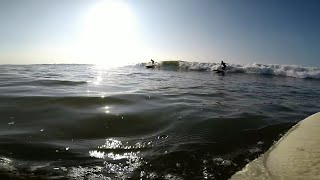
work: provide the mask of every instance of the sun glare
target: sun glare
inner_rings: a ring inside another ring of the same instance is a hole
[[[81,37],[78,50],[81,55],[81,59],[83,59],[87,62],[111,67],[123,65],[136,61],[139,54],[139,48],[140,46],[134,17],[128,6],[124,2],[118,1],[106,0],[98,3],[89,11],[85,18],[83,31]]]

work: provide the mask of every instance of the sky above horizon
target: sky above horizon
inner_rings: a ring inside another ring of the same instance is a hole
[[[159,1],[151,0],[91,0],[0,0],[0,64],[31,64],[68,63],[103,64],[107,66],[114,66],[148,61],[152,58],[157,61],[166,60],[180,60],[206,62],[217,62],[221,60],[239,64],[255,63],[274,64],[294,64],[308,66],[320,66],[320,1],[312,0],[305,1],[301,0],[241,0],[163,0]]]

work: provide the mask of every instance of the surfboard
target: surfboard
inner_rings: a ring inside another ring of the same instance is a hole
[[[286,134],[265,153],[260,156],[256,159],[250,162],[240,171],[235,174],[231,177],[232,180],[245,179],[320,179],[320,134],[319,136],[320,128],[320,112],[312,115],[301,121],[290,129]]]
[[[154,68],[156,66],[154,65],[146,65],[146,68]]]
[[[222,70],[212,70],[215,71],[217,73],[224,73],[226,71]]]

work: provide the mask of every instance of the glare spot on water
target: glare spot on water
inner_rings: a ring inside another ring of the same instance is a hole
[[[89,155],[90,157],[94,157],[100,159],[104,159],[105,157],[105,153],[103,152],[98,151],[94,150],[95,151],[89,151]]]
[[[100,77],[99,75],[93,83],[96,85],[99,85],[103,79],[102,79],[101,75]]]
[[[109,112],[110,114],[110,108],[112,107],[108,106],[105,106],[99,109],[103,111],[103,112],[108,114]]]
[[[257,147],[252,147],[254,148],[250,148],[249,151],[249,152],[253,154],[254,153],[256,153],[262,151],[261,149]]]
[[[111,138],[106,140],[106,142],[95,150],[89,151],[89,156],[94,158],[105,159],[106,161],[104,162],[105,166],[105,171],[110,174],[114,174],[118,177],[124,177],[122,179],[126,179],[131,176],[129,174],[133,172],[145,162],[142,157],[140,149],[148,147],[152,147],[152,141],[146,142],[138,142],[130,144],[129,142],[122,143],[122,141]],[[141,170],[140,175],[141,178],[147,176],[145,172]]]
[[[45,130],[43,129],[39,130],[42,132]]]
[[[39,164],[37,162],[37,165],[31,165],[29,169],[31,170],[29,171],[37,171],[39,169],[45,168],[51,165],[49,164],[51,163]]]
[[[263,141],[259,141],[259,142],[256,143],[260,145],[264,144],[264,142]]]
[[[181,178],[181,177],[170,174],[166,174],[164,177],[164,179],[173,180],[181,180],[184,178]]]
[[[203,175],[204,179],[208,179],[208,175],[207,168],[205,167],[203,167]]]
[[[145,171],[141,171],[140,174],[140,176],[141,178],[145,176],[146,175]]]
[[[152,172],[148,175],[147,174],[147,178],[152,179],[156,179],[158,175],[156,174],[158,173]]]
[[[158,136],[158,139],[166,139],[170,136],[163,134],[165,135],[162,135]]]
[[[61,167],[59,168],[63,171],[67,171],[67,168],[65,167]]]
[[[13,162],[8,158],[3,157],[1,158],[0,159],[0,163],[6,163],[7,164]]]
[[[114,153],[108,153],[104,156],[107,157],[113,160],[127,159],[131,161],[139,158],[138,156],[139,152],[131,152],[127,153],[120,154]]]
[[[110,179],[108,178],[99,173],[101,173],[103,169],[104,168],[99,166],[89,167],[84,167],[78,166],[80,167],[73,167],[68,174],[68,178],[69,177],[73,179],[106,179]]]
[[[104,162],[105,166],[105,171],[118,177],[122,177],[119,179],[127,179],[130,175],[134,171],[143,164],[146,164],[142,156],[140,149],[145,148],[152,147],[152,141],[140,142],[131,143],[127,142],[122,143],[122,141],[111,138],[106,140],[106,142],[95,150],[89,151],[89,155],[94,158],[105,159],[106,161]],[[140,175],[141,178],[148,177],[150,175],[141,170]]]
[[[112,139],[106,139],[106,143],[98,147],[98,148],[105,149],[117,149],[122,147],[122,142],[118,140],[114,139],[110,138]]]
[[[13,172],[11,171],[16,171],[16,168],[14,167],[11,159],[4,157],[0,157],[0,164],[1,170],[5,170],[9,171]]]
[[[104,109],[106,109],[105,113],[110,113],[109,109],[111,108],[109,106],[105,106]]]
[[[180,163],[176,163],[176,167],[179,168],[181,167],[181,164]]]
[[[231,160],[225,160],[221,158],[214,158],[213,160],[217,165],[224,166],[229,166],[233,163],[232,162]]]

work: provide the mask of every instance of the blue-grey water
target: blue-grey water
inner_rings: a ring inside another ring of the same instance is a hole
[[[146,69],[142,66],[134,66],[111,69],[90,65],[1,65],[0,70],[0,179],[167,179],[227,179],[234,173],[244,167],[246,163],[263,153],[292,126],[304,118],[319,111],[320,83],[319,79],[305,79],[282,76],[229,72],[218,74],[211,71],[196,71],[167,68]]]

